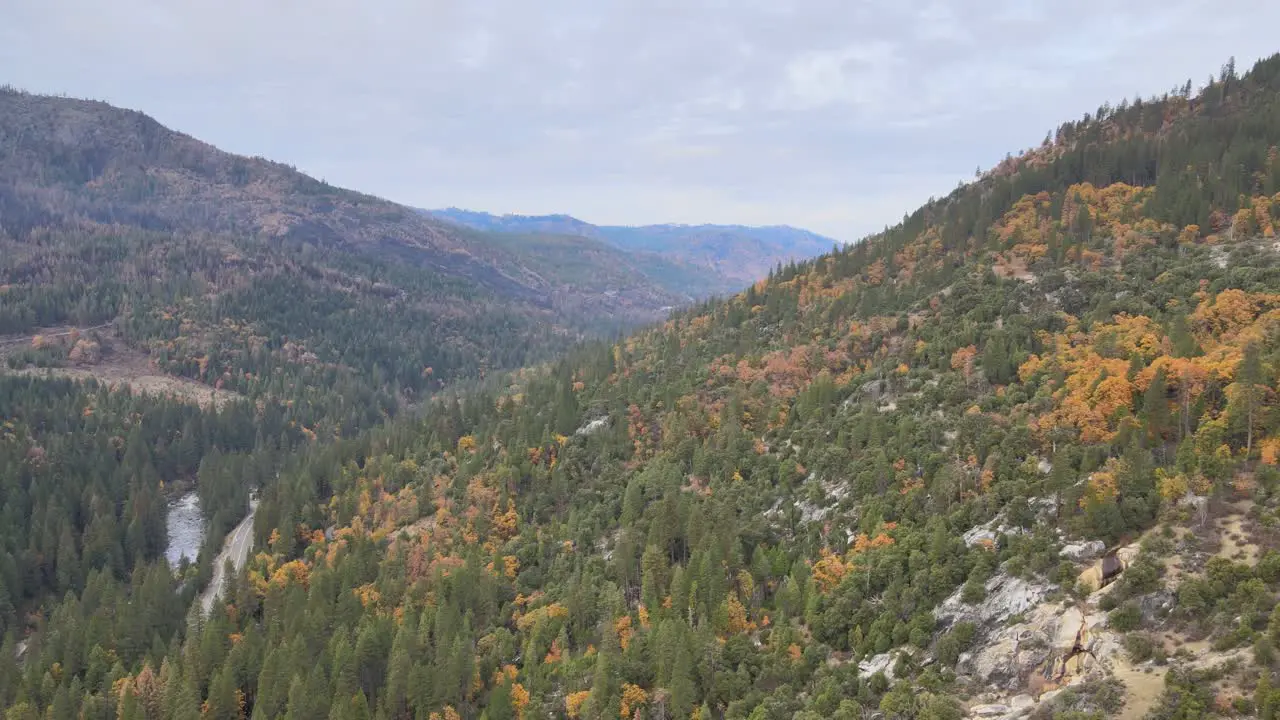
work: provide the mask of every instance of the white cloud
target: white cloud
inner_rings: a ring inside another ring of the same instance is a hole
[[[789,90],[786,106],[798,110],[811,110],[835,104],[847,104],[870,111],[880,110],[888,99],[893,88],[895,72],[900,63],[894,45],[883,40],[849,45],[837,50],[805,52],[787,64],[787,75]]]

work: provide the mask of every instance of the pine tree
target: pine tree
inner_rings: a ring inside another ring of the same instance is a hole
[[[1254,693],[1254,702],[1258,712],[1259,720],[1276,720],[1279,707],[1276,701],[1276,693],[1272,690],[1271,679],[1272,672],[1268,669],[1262,669]]]
[[[1262,364],[1260,348],[1256,342],[1250,342],[1245,348],[1241,359],[1236,369],[1235,381],[1229,394],[1228,414],[1236,426],[1243,425],[1246,437],[1246,458],[1251,455],[1256,426],[1262,413],[1268,391]]]
[[[674,656],[672,666],[670,685],[670,706],[673,717],[684,718],[689,716],[697,700],[693,674],[694,667],[693,656],[688,646],[689,632],[683,631],[674,640]]]
[[[509,682],[500,682],[489,694],[486,710],[489,720],[514,720],[515,716],[511,695],[511,686]]]
[[[1145,421],[1147,437],[1153,446],[1159,447],[1171,424],[1171,420],[1167,396],[1167,378],[1164,368],[1160,367],[1156,371],[1143,398],[1143,416]]]
[[[207,700],[207,710],[202,716],[207,720],[238,720],[240,712],[239,699],[234,675],[231,668],[227,667],[215,675],[209,689],[209,696]]]
[[[127,683],[120,698],[117,714],[118,720],[146,720],[140,704],[133,688],[132,683]],[[220,717],[217,715],[209,715],[215,718]]]
[[[263,660],[262,667],[257,679],[257,693],[254,711],[257,716],[260,712],[262,717],[269,718],[279,717],[285,710],[289,691],[288,672],[283,649],[271,648]]]

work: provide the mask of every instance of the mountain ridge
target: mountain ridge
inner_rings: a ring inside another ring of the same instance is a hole
[[[456,208],[421,211],[434,217],[483,230],[514,233],[572,234],[601,240],[627,250],[654,253],[672,261],[713,271],[722,278],[724,286],[742,288],[779,266],[819,255],[841,245],[838,241],[807,230],[786,225],[751,226],[732,224],[691,224],[667,223],[633,226],[592,224],[567,214],[531,215],[508,214],[502,215]]]
[[[10,232],[20,234],[35,227],[78,220],[135,225],[145,229],[242,233],[276,239],[298,239],[313,245],[338,245],[399,253],[404,259],[530,298],[551,290],[480,235],[459,236],[454,226],[390,201],[316,180],[283,163],[231,154],[190,136],[167,128],[140,111],[120,109],[103,102],[37,95],[9,89],[0,94],[0,129],[11,141],[0,148],[5,167],[0,170],[0,215]],[[679,301],[677,296],[658,299],[643,320],[655,319],[657,309]]]
[[[436,209],[421,209],[422,212],[439,217],[470,217],[479,222],[486,220],[495,221],[531,222],[543,221],[568,222],[586,227],[602,229],[635,230],[649,228],[699,229],[745,230],[774,230],[793,231],[836,243],[839,241],[799,227],[786,224],[749,225],[730,223],[689,223],[667,222],[636,224],[599,224],[586,221],[567,213],[530,214],[514,213],[506,213],[498,214],[451,206],[446,208]]]
[[[94,101],[31,94],[8,88],[0,91],[0,280],[8,300],[0,308],[0,335],[29,336],[39,327],[94,325],[120,319],[117,341],[142,351],[170,373],[255,394],[247,385],[264,352],[308,375],[337,369],[380,391],[413,395],[458,376],[517,366],[583,339],[662,319],[670,309],[727,289],[707,273],[688,272],[659,260],[638,260],[609,244],[582,238],[568,250],[564,242],[544,237],[535,248],[441,221],[389,201],[312,178],[283,163],[232,154],[162,124],[144,113]],[[363,349],[332,340],[346,333],[351,313],[367,316]]]

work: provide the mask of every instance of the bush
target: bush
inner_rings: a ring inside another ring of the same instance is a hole
[[[1108,624],[1118,632],[1127,633],[1140,627],[1142,620],[1142,614],[1140,609],[1135,603],[1126,603],[1109,613]]]
[[[1142,595],[1157,591],[1162,587],[1161,577],[1163,570],[1154,558],[1147,556],[1140,556],[1138,560],[1125,570],[1122,578],[1123,586],[1116,589],[1124,591],[1126,597]]]
[[[1255,570],[1256,575],[1268,584],[1273,584],[1280,580],[1280,553],[1273,550],[1269,550],[1258,563]]]
[[[1156,648],[1155,643],[1149,635],[1142,633],[1131,633],[1124,638],[1124,646],[1129,655],[1131,661],[1135,663],[1140,663],[1151,659],[1155,656]]]
[[[1257,665],[1264,667],[1269,667],[1275,664],[1276,656],[1276,651],[1274,646],[1266,636],[1261,635],[1255,640],[1254,647],[1254,656]]]
[[[959,622],[952,629],[939,638],[936,648],[936,655],[939,662],[945,667],[953,667],[958,660],[959,654],[968,648],[972,642],[976,631],[972,622]]]
[[[1058,566],[1053,575],[1053,581],[1064,588],[1069,589],[1073,587],[1078,577],[1078,573],[1074,564],[1069,561],[1063,560]]]

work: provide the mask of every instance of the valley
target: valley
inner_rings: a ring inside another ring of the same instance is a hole
[[[859,242],[816,251],[820,237],[785,228],[586,225],[567,216],[528,218],[453,212],[453,222],[310,178],[276,162],[225,154],[139,114],[98,103],[0,90],[0,635],[0,699],[8,718],[443,720],[964,720],[1275,718],[1280,707],[1280,205],[1280,54],[1237,74],[1233,62],[1202,87],[1101,107]]]

